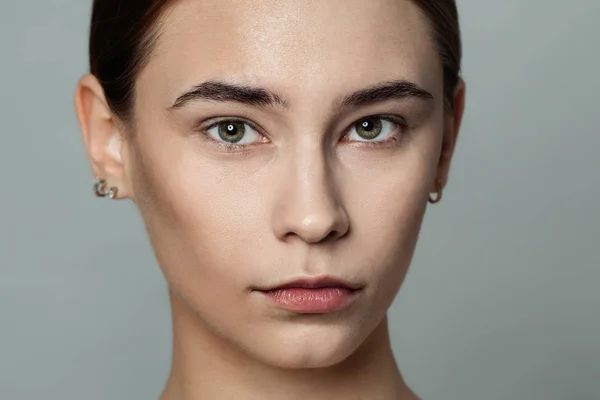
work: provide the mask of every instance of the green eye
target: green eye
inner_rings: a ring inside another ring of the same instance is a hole
[[[269,141],[255,129],[250,122],[235,118],[230,118],[226,119],[222,119],[211,124],[202,130],[205,135],[219,144],[224,145],[229,149],[240,149],[247,146],[259,143],[265,143]]]
[[[244,138],[245,132],[245,123],[238,121],[224,121],[218,124],[218,133],[220,138],[225,141],[229,143],[236,143],[240,141]]]
[[[356,122],[355,127],[357,133],[361,138],[366,139],[373,139],[380,135],[382,131],[382,118],[373,117],[371,118],[367,118]]]

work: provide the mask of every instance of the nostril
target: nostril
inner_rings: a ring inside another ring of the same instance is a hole
[[[293,236],[297,236],[307,243],[319,243],[332,242],[338,240],[347,234],[347,230],[330,229],[327,233],[323,229],[319,234],[318,230],[302,230],[298,229],[298,230],[288,232],[284,237],[288,239]]]
[[[340,230],[334,229],[323,239],[326,240],[337,240],[347,235],[349,230],[350,229]]]
[[[337,239],[341,236],[339,231],[335,230],[333,230],[326,236],[324,240],[333,240]]]

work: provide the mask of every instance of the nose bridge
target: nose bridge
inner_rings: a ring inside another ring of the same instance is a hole
[[[332,166],[322,145],[313,140],[303,143],[297,143],[294,149],[289,155],[281,177],[282,181],[273,217],[274,230],[277,237],[284,240],[291,236],[296,236],[309,243],[314,243],[329,239],[336,239],[346,234],[349,228],[349,220],[340,197]]]

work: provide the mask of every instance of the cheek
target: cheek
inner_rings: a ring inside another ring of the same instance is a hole
[[[424,185],[420,177],[412,175],[404,178],[372,180],[368,185],[363,186],[364,190],[371,194],[369,199],[359,199],[354,213],[355,219],[355,232],[364,242],[364,248],[375,257],[379,258],[375,264],[384,267],[404,264],[408,261],[416,240],[426,206],[425,198],[429,185]]]
[[[213,295],[227,296],[228,288],[239,288],[248,284],[248,257],[260,237],[264,237],[261,208],[260,198],[253,194],[252,181],[247,177],[232,174],[241,172],[224,169],[179,141],[165,139],[159,146],[152,143],[140,143],[132,166],[135,171],[135,191],[139,206],[157,258],[169,283],[181,287],[186,294],[203,293],[203,299],[209,301]]]
[[[391,302],[402,282],[411,262],[426,208],[431,179],[435,172],[435,163],[430,151],[422,151],[429,146],[413,146],[394,159],[390,159],[367,174],[354,174],[348,186],[348,206],[352,218],[353,234],[356,240],[352,247],[359,257],[363,257],[368,280],[372,282],[371,290],[382,304]]]

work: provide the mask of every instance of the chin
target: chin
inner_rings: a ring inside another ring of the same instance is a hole
[[[365,340],[361,332],[365,327],[338,326],[332,325],[312,326],[290,323],[291,326],[284,327],[275,332],[266,333],[260,343],[254,342],[262,347],[253,349],[254,356],[266,364],[287,369],[310,369],[331,367],[344,361],[356,351]]]

